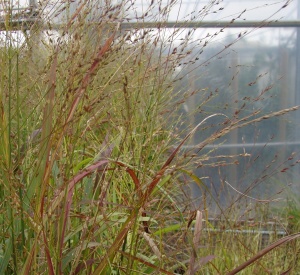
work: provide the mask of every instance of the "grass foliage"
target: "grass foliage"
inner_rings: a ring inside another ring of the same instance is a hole
[[[6,21],[6,30],[1,33],[0,116],[0,274],[184,274],[235,274],[246,267],[244,274],[278,274],[286,270],[295,270],[299,249],[295,242],[297,232],[280,240],[270,238],[263,248],[260,233],[237,234],[234,208],[221,210],[224,229],[209,220],[209,207],[194,211],[189,206],[189,183],[194,182],[205,190],[202,180],[193,173],[194,164],[204,147],[235,129],[295,110],[297,107],[262,115],[258,110],[238,119],[215,113],[204,118],[197,126],[185,124],[179,111],[183,103],[199,91],[175,90],[176,85],[181,79],[175,76],[180,64],[188,68],[203,51],[192,43],[192,29],[185,35],[183,30],[175,26],[170,32],[163,29],[125,29],[115,22],[126,22],[132,5],[131,1],[110,2],[106,1],[82,1],[75,7],[57,3],[54,7],[47,3],[38,8],[44,21],[38,21],[22,34],[12,31],[12,15]],[[142,28],[144,19],[164,23],[176,2],[167,3],[152,1],[136,19]],[[217,119],[221,126],[212,134],[204,138],[197,147],[198,156],[192,151],[181,152],[183,146],[210,119]],[[277,249],[271,249],[290,241],[294,246],[282,246]],[[183,37],[178,45],[174,48],[176,37]],[[217,1],[211,1],[210,8],[217,6]],[[197,13],[204,15],[209,7]],[[7,13],[13,14],[11,7],[7,7]],[[206,153],[199,160],[209,157]],[[24,41],[15,42],[22,36]]]

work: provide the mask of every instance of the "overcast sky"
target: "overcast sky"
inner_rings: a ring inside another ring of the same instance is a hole
[[[247,12],[243,15],[242,19],[251,20],[263,20],[270,16],[280,9],[286,2],[286,0],[223,0],[219,5],[215,6],[215,12],[220,8],[224,8],[222,11],[208,14],[203,20],[226,20],[230,21],[233,17],[243,10],[247,9]],[[200,10],[211,1],[207,0],[183,0],[177,2],[182,4],[175,5],[170,14],[169,20],[174,22],[177,18],[182,19],[188,19],[194,12]],[[284,20],[297,20],[297,4],[298,0],[293,0],[289,6],[283,9],[276,15],[276,19],[284,18]],[[136,7],[134,12],[141,12],[145,6],[148,6],[151,2],[151,0],[134,0]],[[31,0],[11,0],[15,7],[19,6],[24,7],[28,6]],[[55,3],[55,0],[43,0],[40,2],[50,2]],[[167,4],[169,0],[162,0]],[[74,2],[79,2],[79,0],[75,0]]]

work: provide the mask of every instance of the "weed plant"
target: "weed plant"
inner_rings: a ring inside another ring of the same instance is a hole
[[[211,221],[209,203],[210,191],[193,171],[197,164],[210,158],[209,153],[203,153],[203,148],[236,129],[293,111],[298,107],[262,114],[259,109],[239,118],[234,114],[212,113],[190,126],[180,112],[182,105],[202,90],[174,89],[184,76],[176,74],[184,65],[185,69],[191,68],[206,46],[207,42],[199,48],[193,40],[194,29],[187,31],[177,27],[167,30],[162,27],[177,2],[151,1],[131,18],[134,5],[131,1],[80,1],[76,5],[57,2],[53,5],[46,1],[38,7],[39,18],[32,24],[18,23],[23,34],[14,30],[18,16],[7,1],[3,1],[6,13],[5,30],[1,32],[0,117],[0,274],[184,274],[234,274],[247,267],[244,274],[276,274],[285,270],[295,271],[294,254],[287,253],[288,245],[273,249],[298,237],[297,232],[278,241],[277,237],[262,246],[260,233],[248,229],[255,223],[238,225],[240,215],[234,206],[250,196],[241,193],[237,203],[226,209],[214,199],[213,204],[220,205],[221,223],[215,224]],[[203,131],[208,120],[217,121],[218,127],[191,150],[181,150],[196,131]],[[193,181],[202,189],[201,208],[191,209],[189,187]],[[203,18],[211,10],[221,10],[218,1],[212,1],[204,8],[195,12],[195,18]],[[138,21],[137,28],[124,28],[124,23],[131,20]],[[148,20],[158,23],[155,28],[143,28],[143,23]],[[246,234],[237,234],[241,228],[247,229]],[[212,97],[207,97],[201,104],[206,104]],[[272,198],[257,203],[268,203]],[[262,222],[255,229],[263,228]],[[292,248],[299,251],[299,245]]]

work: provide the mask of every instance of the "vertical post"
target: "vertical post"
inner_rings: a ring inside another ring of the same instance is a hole
[[[300,105],[300,29],[298,26],[296,32],[297,34],[295,46],[296,48],[296,70],[295,83],[296,81],[295,90],[295,105]],[[300,119],[300,112],[298,109],[295,113],[295,118],[294,123],[295,123],[294,127],[295,131],[294,133],[295,141],[298,142],[300,141],[299,137],[300,135],[299,125]],[[298,190],[300,185],[299,182],[299,175],[300,171],[298,167],[297,171],[295,168],[293,175],[294,189],[294,191]],[[299,20],[300,18],[300,0],[298,0],[297,3],[297,20]],[[299,194],[299,190],[297,193]]]
[[[233,102],[231,102],[233,110],[237,111],[239,107],[237,101],[238,103],[239,98],[238,93],[239,95],[239,68],[238,66],[239,62],[239,58],[238,53],[234,53],[232,57],[231,64],[232,69],[232,73],[234,77],[231,84],[231,88],[233,93]],[[229,172],[227,176],[229,181],[236,187],[239,187],[235,185],[238,183],[237,165],[231,165],[228,170]],[[230,143],[234,144],[238,144],[238,129],[231,131],[229,135],[229,139]],[[235,156],[233,159],[238,155],[238,148],[233,146],[230,150],[230,155]]]
[[[288,108],[289,98],[290,97],[289,92],[290,94],[288,79],[289,60],[288,52],[286,48],[281,48],[279,52],[280,52],[280,74],[282,77],[281,82],[280,80],[281,85],[280,94],[280,109],[283,109]],[[287,133],[286,124],[286,118],[280,118],[279,125],[279,140],[282,142],[286,142]],[[285,155],[285,150],[281,150],[283,154],[280,156],[284,157]]]
[[[298,26],[296,31],[297,35],[295,47],[296,47],[296,77],[295,82],[296,80],[295,91],[295,105],[300,105],[300,61],[300,29]],[[300,0],[298,0],[297,5],[297,20],[299,20],[300,18]],[[297,127],[294,128],[297,129],[297,132],[295,132],[295,136],[299,141],[299,136],[300,134],[298,124]],[[296,123],[299,123],[300,115],[299,111],[296,111]]]
[[[187,114],[190,119],[189,122],[192,127],[190,128],[194,128],[196,126],[195,115],[193,113],[195,109],[196,101],[195,94],[190,96],[189,97],[186,101],[186,102],[188,109],[188,114]],[[190,206],[192,210],[197,209],[197,208],[199,204],[200,190],[198,186],[194,183],[192,183],[191,186],[191,198],[192,204],[191,202]],[[187,77],[188,79],[188,83],[189,87],[188,88],[189,94],[196,90],[195,89],[195,84],[196,76],[195,71],[191,71],[193,72],[188,73]],[[193,146],[198,142],[200,141],[195,141],[195,134],[193,134],[189,139],[188,145],[189,143]]]

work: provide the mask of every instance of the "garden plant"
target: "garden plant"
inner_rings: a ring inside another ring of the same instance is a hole
[[[274,234],[262,245],[261,233],[250,228],[261,229],[269,218],[269,204],[277,201],[277,190],[262,198],[254,198],[250,193],[238,190],[229,182],[224,182],[236,199],[229,204],[222,204],[205,182],[205,174],[200,176],[195,171],[203,166],[212,167],[223,166],[223,162],[215,161],[215,150],[205,150],[207,146],[223,140],[235,130],[296,112],[298,107],[263,111],[254,100],[239,104],[227,111],[207,111],[205,107],[216,103],[222,91],[210,91],[207,86],[190,88],[186,78],[196,67],[205,67],[208,62],[215,61],[240,40],[247,37],[248,32],[241,33],[211,57],[202,62],[201,58],[214,40],[225,31],[226,26],[205,37],[195,39],[196,28],[184,28],[184,23],[201,22],[210,13],[223,13],[222,1],[213,0],[202,6],[187,18],[171,28],[164,27],[173,12],[180,14],[180,1],[142,1],[143,5],[136,9],[135,1],[103,1],[81,0],[77,1],[37,1],[37,10],[17,14],[18,1],[0,1],[4,9],[0,48],[0,274],[237,274],[296,274],[300,272],[298,239],[299,224],[290,216],[298,214],[297,207],[282,208],[278,222],[284,232],[283,236]],[[297,155],[292,153],[284,163],[290,168],[298,163]],[[187,114],[183,112],[186,103],[195,100],[195,109]],[[194,201],[191,183],[199,187],[201,195]],[[247,157],[247,153],[237,156],[221,156],[234,164],[234,159]],[[231,24],[246,14],[246,10],[232,16]],[[278,11],[286,8],[291,2],[281,1]],[[266,85],[260,93],[267,94],[273,89]],[[255,212],[254,218],[247,220],[247,211]],[[267,18],[261,25],[271,22],[274,18]],[[153,26],[145,28],[145,22],[152,22]],[[253,80],[259,82],[260,76],[255,75]],[[26,23],[26,15],[34,19]],[[288,186],[282,190],[288,194]]]

